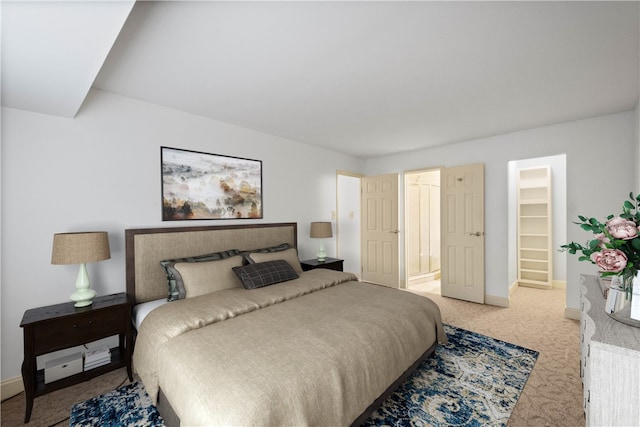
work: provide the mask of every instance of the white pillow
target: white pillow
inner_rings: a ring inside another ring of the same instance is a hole
[[[182,278],[186,292],[186,298],[189,298],[229,288],[243,287],[242,283],[231,268],[243,265],[243,256],[234,256],[226,259],[212,261],[176,263],[174,267],[180,274]]]

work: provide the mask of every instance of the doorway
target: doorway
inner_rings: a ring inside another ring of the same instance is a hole
[[[414,171],[405,173],[405,222],[406,232],[405,236],[406,254],[406,278],[407,287],[418,291],[440,294],[441,243],[440,236],[441,222],[440,211],[440,169],[427,169],[429,170]]]
[[[407,199],[413,191],[407,190],[406,177],[415,173],[435,171],[440,182],[439,188],[430,189],[437,196],[429,199],[434,201],[432,208],[423,212],[435,211],[435,215],[429,215],[429,248],[426,253],[429,258],[427,272],[419,271],[430,285],[439,285],[437,289],[426,290],[446,296],[480,303],[484,301],[484,164],[479,163],[446,168],[442,167],[409,172],[405,172],[404,231],[402,288],[408,288],[407,236],[415,232],[407,230],[408,217]],[[388,176],[364,177],[338,172],[338,202],[337,229],[342,230],[346,222],[354,222],[354,212],[341,208],[345,205],[344,198],[361,201],[361,238],[360,269],[350,270],[362,273],[361,280],[399,288],[398,239],[386,239],[399,234],[397,218],[398,197],[387,198],[386,194],[395,186],[395,195],[400,184],[397,173]],[[354,177],[354,183],[360,182],[362,194],[346,190],[345,180],[351,181]],[[369,276],[378,273],[383,274],[385,279],[396,278],[393,284]],[[345,245],[338,243],[338,255],[343,256]],[[374,190],[379,187],[383,189],[378,197]],[[381,236],[368,236],[379,231]],[[420,218],[426,216],[419,214],[410,216]],[[370,227],[379,223],[380,227]],[[421,282],[415,286],[425,286]],[[441,271],[441,278],[436,277]]]
[[[518,288],[518,220],[517,216],[518,208],[517,179],[519,170],[546,166],[550,167],[551,196],[550,200],[551,208],[551,248],[559,248],[566,240],[567,211],[566,200],[566,154],[518,160],[508,162],[508,189],[509,193],[508,202],[508,271],[510,287],[510,294]],[[566,288],[566,269],[565,254],[557,250],[549,250],[549,264],[553,266],[551,273],[551,287],[558,288]]]
[[[344,260],[343,267],[344,271],[353,272],[360,280],[362,276],[361,251],[361,213],[360,208],[361,186],[361,181],[362,175],[343,171],[337,171],[336,178],[336,183],[337,187],[336,192],[337,196],[336,211],[336,229],[337,257]]]
[[[344,259],[344,270],[355,273],[359,280],[395,288],[399,288],[398,213],[398,198],[399,178],[398,174],[391,174],[375,176],[366,176],[337,170],[336,189],[337,199],[336,226],[338,258]]]

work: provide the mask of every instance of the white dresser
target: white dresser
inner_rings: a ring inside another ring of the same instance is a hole
[[[581,275],[581,363],[580,370],[584,391],[584,407],[587,426],[640,426],[640,328],[635,328],[611,319],[604,311],[605,301],[596,276]]]

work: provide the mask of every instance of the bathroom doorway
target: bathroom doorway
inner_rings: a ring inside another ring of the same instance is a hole
[[[440,169],[431,169],[427,170],[405,172],[405,190],[406,206],[405,210],[406,244],[406,263],[407,287],[416,290],[440,294],[441,243],[440,238]]]

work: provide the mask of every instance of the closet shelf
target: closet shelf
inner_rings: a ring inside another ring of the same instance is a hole
[[[527,286],[546,289],[550,289],[553,287],[552,286],[549,282],[545,281],[526,279],[520,279],[519,281],[519,285],[523,286]]]
[[[541,269],[521,268],[521,272],[536,273],[540,273],[547,274],[548,272],[549,271],[545,269]]]
[[[541,288],[551,288],[552,280],[552,267],[551,186],[550,166],[523,168],[518,171],[517,193],[518,259],[518,284],[524,286],[531,286]]]
[[[547,259],[543,259],[527,258],[521,258],[520,261],[523,262],[534,262],[545,263],[545,265],[548,261]]]
[[[520,201],[520,204],[537,204],[544,205],[548,203],[547,200],[548,199],[543,199],[539,198],[541,199],[524,199]]]

